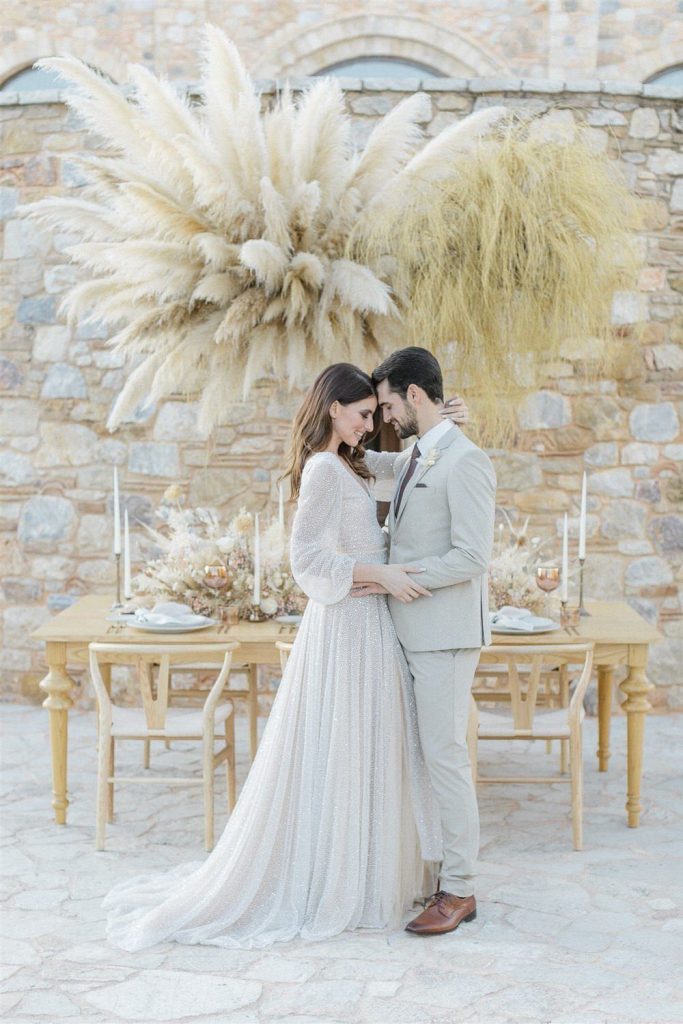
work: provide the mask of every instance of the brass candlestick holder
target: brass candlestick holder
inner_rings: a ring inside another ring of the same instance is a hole
[[[248,621],[253,622],[260,622],[265,621],[268,617],[263,611],[260,604],[252,604],[250,610]]]
[[[579,615],[582,617],[589,617],[590,613],[586,609],[584,605],[584,567],[586,559],[585,558],[579,558],[580,567],[579,588]]]
[[[111,610],[118,611],[124,606],[121,599],[121,553],[119,552],[114,555],[116,563],[116,598],[114,603],[111,607]]]

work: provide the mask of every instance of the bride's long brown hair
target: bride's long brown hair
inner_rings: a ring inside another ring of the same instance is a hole
[[[330,366],[321,372],[306,395],[294,419],[285,477],[289,476],[292,500],[298,499],[304,466],[312,454],[326,449],[332,433],[331,407],[336,400],[344,406],[375,395],[375,390],[370,376],[353,364],[339,363]],[[352,448],[342,442],[337,453],[357,475],[365,479],[371,479],[372,475],[364,462],[365,449],[361,443]],[[371,438],[378,432],[380,424],[379,409],[374,414],[374,427]]]

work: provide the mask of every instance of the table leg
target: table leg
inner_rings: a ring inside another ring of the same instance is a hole
[[[65,824],[68,804],[67,791],[68,718],[68,712],[73,703],[72,694],[75,687],[73,681],[66,671],[66,643],[47,643],[46,648],[46,656],[48,664],[48,673],[39,685],[48,695],[42,705],[49,711],[53,793],[52,803],[56,824]]]
[[[252,762],[255,758],[258,746],[258,665],[253,663],[249,665],[249,705],[248,709],[249,719],[250,755]]]
[[[613,697],[614,666],[598,665],[598,745],[597,752],[599,772],[606,772],[608,768],[608,761],[610,757],[610,733]]]
[[[648,651],[647,645],[629,646],[628,664],[629,668],[627,678],[619,685],[626,697],[623,707],[627,715],[627,800],[626,805],[629,827],[636,828],[639,824],[639,818],[642,807],[640,801],[640,792],[642,769],[645,717],[651,706],[646,696],[652,687],[648,682],[645,673]]]

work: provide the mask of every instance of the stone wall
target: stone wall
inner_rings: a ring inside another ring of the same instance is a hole
[[[41,649],[29,639],[29,632],[79,594],[110,587],[113,573],[110,555],[112,466],[119,466],[123,495],[134,519],[151,524],[154,508],[169,482],[182,482],[189,502],[258,509],[275,508],[276,482],[296,398],[271,383],[262,384],[250,403],[226,403],[226,423],[206,445],[194,435],[194,406],[172,400],[109,436],[103,424],[126,373],[101,332],[83,327],[72,331],[59,320],[58,301],[75,276],[64,253],[65,237],[48,238],[15,214],[18,204],[48,193],[80,188],[80,178],[71,157],[92,144],[61,102],[34,102],[29,95],[19,105],[6,96],[0,106],[4,139],[0,199],[3,233],[0,384],[0,527],[2,534],[2,691],[35,700],[44,670]],[[654,699],[673,708],[682,703],[683,623],[681,596],[683,549],[683,320],[683,155],[683,92],[636,86],[611,94],[592,81],[565,92],[559,82],[521,89],[500,81],[448,82],[432,82],[432,134],[472,110],[493,102],[540,110],[559,122],[574,117],[589,124],[594,145],[607,150],[631,185],[648,199],[647,224],[641,241],[645,264],[637,292],[620,294],[613,315],[620,328],[620,356],[615,378],[588,385],[580,375],[580,353],[570,352],[553,368],[553,379],[519,409],[519,431],[512,452],[492,452],[500,480],[499,502],[518,520],[530,513],[534,534],[558,536],[561,514],[568,508],[575,532],[582,469],[590,471],[588,596],[613,598],[625,596],[647,619],[658,622],[665,639],[652,651],[649,672],[659,689]],[[400,100],[406,85],[374,82],[348,89],[357,138],[364,139],[376,118]],[[140,526],[133,535],[133,558],[144,558],[150,543]],[[642,318],[646,327],[638,338],[632,324]]]
[[[220,0],[73,0],[32,0],[31,4],[3,3],[3,43],[0,55],[0,82],[44,56],[71,51],[122,82],[128,61],[140,62],[181,82],[196,79],[196,55],[202,27],[207,21],[225,28],[238,45],[252,74],[267,77],[313,74],[336,63],[365,56],[379,55],[415,60],[445,75],[482,76],[497,74],[520,77],[593,78],[640,81],[680,61],[683,50],[683,21],[678,0],[551,0],[547,4],[526,0],[481,0],[473,5],[471,0],[414,0],[392,3],[385,0],[290,0],[283,2],[226,4]]]

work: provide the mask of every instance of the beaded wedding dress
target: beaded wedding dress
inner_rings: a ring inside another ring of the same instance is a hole
[[[354,562],[385,562],[385,537],[377,523],[374,497],[368,487],[334,453],[313,454],[305,467],[291,541],[291,570],[309,600],[255,759],[236,806],[217,845],[203,863],[184,864],[160,875],[133,878],[116,886],[105,898],[110,942],[131,951],[168,940],[224,946],[261,947],[291,938],[324,939],[348,929],[396,926],[415,899],[433,891],[431,869],[442,854],[439,818],[420,748],[410,678],[384,596],[349,597]],[[368,466],[380,480],[393,481],[394,454],[368,452]]]

